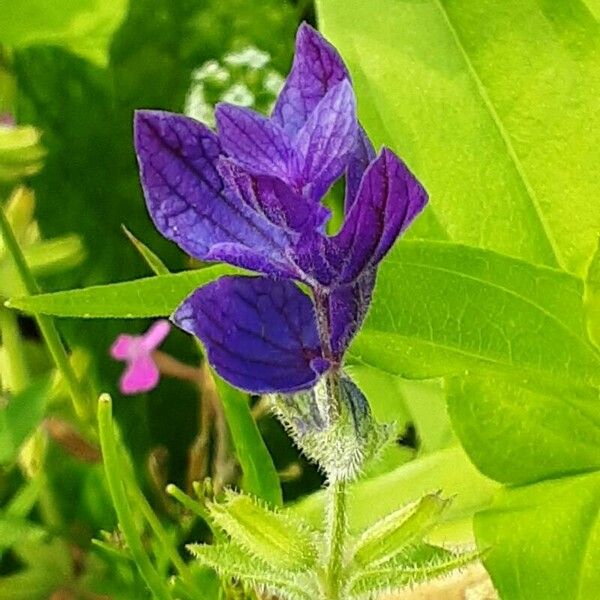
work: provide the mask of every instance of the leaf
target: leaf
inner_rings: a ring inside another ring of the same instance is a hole
[[[212,503],[208,506],[209,514],[214,523],[227,534],[235,545],[240,547],[249,555],[269,564],[293,571],[299,571],[313,567],[317,559],[316,534],[302,520],[293,514],[277,512],[262,505],[248,496],[229,492],[223,502]]]
[[[222,576],[238,579],[259,589],[279,593],[290,600],[312,600],[318,596],[318,590],[315,583],[308,575],[291,573],[274,567],[270,564],[249,556],[232,544],[203,545],[193,544],[187,547],[201,563],[214,569]]]
[[[232,441],[244,475],[243,484],[244,490],[264,500],[273,506],[280,506],[283,502],[280,481],[271,456],[259,431],[256,423],[249,409],[248,396],[230,385],[213,372],[213,376],[219,393],[226,419],[232,434]]]
[[[353,551],[353,559],[359,565],[364,565],[368,568],[395,558],[405,550],[407,546],[421,542],[423,538],[433,527],[448,504],[448,501],[435,494],[427,494],[418,500],[388,515],[362,533],[356,542]]]
[[[397,246],[380,268],[374,300],[363,329],[350,348],[352,360],[410,378],[426,378],[463,372],[467,370],[504,374],[563,387],[597,385],[600,381],[600,361],[598,353],[588,341],[584,324],[581,281],[560,271],[536,266],[489,251],[449,243],[426,241],[404,241]]]
[[[430,192],[432,210],[451,240],[481,246],[536,262],[563,267],[579,275],[595,244],[600,224],[600,180],[592,176],[598,163],[598,127],[594,127],[600,84],[599,30],[595,18],[582,3],[510,0],[502,3],[492,0],[424,0],[420,2],[321,0],[317,3],[321,26],[348,63],[356,84],[361,120],[376,142],[391,145],[411,166]]]
[[[49,390],[49,380],[45,380],[34,383],[21,392],[5,400],[0,408],[0,464],[9,464],[15,460],[22,444],[31,435],[42,419]]]
[[[491,503],[493,493],[500,486],[478,472],[460,447],[456,446],[423,456],[383,475],[351,484],[349,492],[349,523],[351,532],[359,532],[376,523],[387,515],[426,494],[439,492],[446,497],[453,496],[453,501],[444,514],[439,525],[428,539],[442,541],[446,543],[464,543],[472,540],[472,533],[470,529],[471,517],[478,510],[486,507]],[[322,523],[324,506],[324,494],[320,492],[311,495],[292,508],[315,525]]]
[[[48,535],[46,531],[40,526],[25,519],[12,517],[5,514],[0,516],[0,551],[10,548],[16,543],[25,541],[38,543]],[[0,582],[0,588],[2,587]]]
[[[413,564],[404,562],[406,559],[375,567],[357,573],[351,580],[349,586],[351,595],[356,598],[371,598],[378,597],[382,592],[399,591],[405,588],[412,588],[418,584],[441,578],[459,570],[476,560],[479,556],[477,552],[453,553],[442,553],[429,560]]]
[[[128,0],[67,0],[57,3],[52,0],[14,0],[3,6],[0,16],[0,31],[2,31],[3,43],[14,48],[23,47],[42,43],[62,46],[99,64],[104,64],[107,59],[107,52],[112,34],[119,25],[125,14]]]
[[[449,446],[454,439],[446,409],[445,393],[441,380],[407,380],[376,368],[358,364],[350,364],[345,369],[356,382],[367,397],[378,422],[395,422],[398,427],[398,434],[404,433],[409,424],[413,424],[416,430],[420,451],[427,452],[438,450]]]
[[[584,472],[600,468],[600,405],[597,398],[583,399],[566,395],[554,396],[541,391],[520,386],[511,381],[493,377],[469,377],[452,381],[449,386],[448,405],[454,429],[474,464],[487,476],[506,484],[522,484]]]
[[[40,277],[62,272],[80,264],[86,255],[80,238],[76,235],[70,235],[50,240],[39,241],[22,249],[27,263],[33,274]],[[19,277],[12,260],[0,260],[0,295],[5,297],[25,293],[23,287],[19,282]]]
[[[96,318],[129,318],[169,316],[184,298],[197,288],[224,275],[240,273],[238,269],[222,265],[217,265],[201,269],[166,275],[154,276],[126,282],[65,291],[11,299],[8,306],[27,312],[47,314],[63,317]]]
[[[600,348],[600,236],[598,239],[598,245],[589,263],[586,276],[585,285],[585,305],[587,316],[587,326],[590,339],[595,343],[596,347]]]
[[[596,597],[600,584],[600,571],[598,567],[600,560],[600,473],[596,473],[563,478],[520,488],[507,489],[499,493],[492,507],[477,515],[475,519],[475,530],[479,547],[490,549],[483,558],[501,597],[517,600],[546,600],[550,598],[565,600],[587,600]]]
[[[170,273],[170,272],[159,257],[147,246],[137,238],[123,225],[122,228],[127,237],[146,263],[152,270],[155,275],[165,275]]]

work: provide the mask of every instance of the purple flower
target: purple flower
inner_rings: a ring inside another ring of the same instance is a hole
[[[366,315],[375,281],[377,266],[397,238],[425,206],[428,195],[406,166],[390,149],[383,148],[377,157],[358,120],[350,76],[337,51],[313,29],[303,24],[298,31],[293,67],[270,117],[265,117],[245,108],[219,104],[216,111],[217,134],[202,124],[183,116],[157,111],[137,111],[135,122],[135,142],[146,202],[153,221],[162,234],[200,261],[222,261],[260,273],[259,277],[225,277],[194,292],[175,312],[174,323],[201,338],[216,371],[237,387],[254,392],[291,392],[311,387],[326,370],[339,367],[345,351]],[[346,176],[345,219],[338,235],[327,236],[324,229],[330,213],[320,202],[332,184],[342,176]],[[296,286],[295,281],[309,286],[313,300]]]
[[[152,356],[152,352],[161,344],[170,331],[170,323],[165,320],[159,320],[153,324],[147,332],[141,336],[119,335],[111,347],[110,354],[114,359],[126,362],[127,366],[119,382],[119,388],[123,394],[132,395],[148,391],[157,386],[160,377],[158,368]]]

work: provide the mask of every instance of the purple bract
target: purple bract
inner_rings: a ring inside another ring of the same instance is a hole
[[[298,31],[294,64],[270,118],[249,109],[220,104],[216,109],[217,133],[193,119],[167,112],[137,111],[135,121],[135,143],[146,201],[153,220],[160,232],[200,261],[222,261],[260,273],[258,277],[231,276],[204,286],[187,298],[172,317],[176,324],[199,337],[207,348],[209,360],[219,374],[236,386],[252,392],[291,392],[311,387],[327,369],[339,367],[345,351],[366,315],[375,281],[377,266],[399,235],[426,205],[427,194],[405,165],[392,151],[384,147],[378,156],[357,120],[355,99],[347,69],[336,50],[313,29],[303,24]],[[346,179],[345,220],[338,234],[327,236],[324,228],[331,213],[320,202],[332,184],[343,175]],[[313,301],[298,288],[294,281],[306,284],[312,291]]]

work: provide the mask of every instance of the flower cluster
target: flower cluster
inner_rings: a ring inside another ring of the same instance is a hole
[[[178,309],[172,318],[179,327],[198,336],[207,348],[208,358],[219,374],[237,387],[256,393],[291,392],[309,388],[329,369],[337,369],[350,342],[363,321],[370,302],[378,264],[399,235],[425,206],[428,195],[406,166],[390,149],[383,148],[377,157],[356,116],[356,103],[348,72],[336,50],[313,29],[303,24],[298,31],[293,66],[269,118],[245,108],[222,104],[216,108],[216,132],[189,117],[158,111],[138,111],[135,118],[135,143],[146,201],[151,216],[158,230],[192,256],[203,261],[221,261],[256,272],[261,276],[227,276],[196,290]],[[324,230],[331,212],[320,202],[334,182],[345,175],[345,221],[337,234],[329,237]],[[309,286],[313,299],[301,291],[295,282]]]

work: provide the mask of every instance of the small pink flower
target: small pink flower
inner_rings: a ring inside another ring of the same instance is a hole
[[[170,323],[165,320],[159,320],[153,324],[145,334],[138,336],[134,336],[123,334],[118,336],[110,349],[110,354],[114,359],[126,362],[127,366],[119,382],[119,388],[123,394],[132,395],[148,391],[154,388],[158,383],[160,376],[158,368],[152,356],[152,352],[160,345],[170,331]]]
[[[12,129],[16,127],[16,122],[13,115],[10,113],[0,113],[0,127],[8,129]]]

